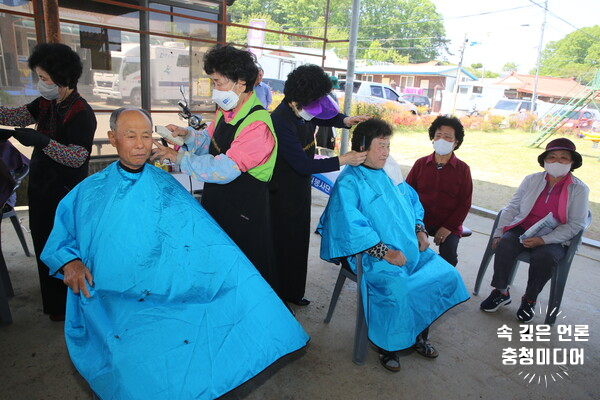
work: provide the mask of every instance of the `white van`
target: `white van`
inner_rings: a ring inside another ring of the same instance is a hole
[[[93,75],[94,83],[93,94],[107,100],[129,100],[133,104],[141,105],[141,95],[140,48],[139,44],[122,44],[122,51],[111,51],[111,61],[112,67],[111,71],[95,71]],[[173,42],[168,42],[161,45],[150,45],[150,58],[151,64],[150,68],[152,100],[161,100],[176,101],[182,98],[179,89],[181,85],[188,88],[190,84],[190,57],[189,48],[181,43]]]

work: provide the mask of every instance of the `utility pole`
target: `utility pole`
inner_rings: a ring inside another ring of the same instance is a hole
[[[534,86],[532,96],[532,104],[531,109],[534,114],[537,110],[536,102],[537,100],[537,91],[540,66],[541,57],[543,42],[548,6],[548,0],[546,0],[544,7],[544,14],[543,21],[541,29],[540,40],[538,47],[537,59],[536,66],[536,73],[534,82]]]
[[[455,109],[458,91],[458,87],[459,85],[462,66],[465,49],[468,42],[468,39],[466,34],[465,33],[465,38],[462,45],[461,49],[460,58],[458,66],[455,80],[455,84],[453,88],[453,99],[452,103],[451,112],[452,116],[455,112]]]
[[[348,60],[347,67],[345,91],[344,104],[344,113],[347,115],[351,115],[352,98],[354,82],[354,77],[356,54],[357,41],[360,9],[360,0],[353,0],[349,44]],[[349,129],[342,129],[342,134],[340,152],[341,155],[345,154],[348,150]]]

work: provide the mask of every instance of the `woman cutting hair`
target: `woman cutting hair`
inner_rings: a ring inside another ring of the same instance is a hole
[[[29,104],[15,108],[0,107],[0,125],[24,127],[36,123],[36,129],[24,128],[16,128],[13,137],[23,145],[33,147],[29,172],[28,194],[30,226],[37,262],[41,288],[44,314],[49,314],[51,321],[64,321],[67,288],[61,280],[49,276],[49,269],[39,258],[52,229],[56,210],[59,202],[68,192],[88,175],[88,163],[96,127],[96,118],[91,108],[77,91],[77,84],[82,72],[82,64],[78,55],[65,44],[39,44],[33,51],[28,60],[28,64],[39,80],[37,86],[41,96]]]
[[[273,177],[270,184],[271,215],[272,219],[277,270],[281,285],[281,290],[284,300],[302,306],[309,304],[309,300],[304,299],[307,270],[310,230],[311,206],[311,174],[339,170],[342,165],[360,165],[365,159],[367,153],[352,151],[341,156],[323,159],[315,159],[315,131],[318,126],[332,126],[340,128],[348,128],[368,118],[364,116],[350,117],[340,113],[337,103],[329,96],[332,86],[329,76],[317,65],[303,65],[291,72],[288,76],[284,89],[284,99],[271,115],[279,143],[279,151]]]
[[[157,142],[153,159],[168,159],[180,165],[181,171],[190,175],[195,179],[205,182],[201,202],[204,207],[251,261],[274,290],[278,293],[278,284],[274,269],[274,257],[272,243],[269,202],[268,183],[272,176],[277,154],[277,142],[269,113],[263,107],[253,90],[258,74],[258,69],[254,55],[248,51],[237,49],[231,45],[219,46],[209,50],[204,57],[204,70],[210,77],[213,87],[212,99],[217,106],[214,122],[202,131],[170,125],[166,126],[173,134],[184,138],[185,144],[178,152]]]

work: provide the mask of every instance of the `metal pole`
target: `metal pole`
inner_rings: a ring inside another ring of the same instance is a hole
[[[346,76],[346,80],[344,106],[344,112],[346,115],[350,115],[351,111],[353,88],[356,54],[357,41],[360,9],[360,0],[353,0],[350,33],[348,60]],[[342,129],[342,133],[340,153],[342,155],[348,151],[348,147],[349,129]]]
[[[544,16],[542,25],[541,29],[540,40],[538,47],[537,59],[536,64],[536,71],[532,96],[532,104],[531,109],[534,114],[537,110],[536,104],[537,98],[537,92],[540,64],[542,50],[544,33],[545,29],[547,12],[548,8],[548,0],[546,0],[544,8]]]
[[[330,2],[330,0],[327,0],[326,4],[325,19],[324,33],[323,38],[324,38],[323,42],[322,51],[322,67],[324,70],[325,64],[326,52],[327,42],[328,24],[329,20]]]
[[[150,89],[151,91],[150,68],[150,44],[149,35],[146,33],[140,33],[140,73],[141,77],[140,81],[141,99],[141,108],[150,111],[151,107],[151,96]],[[140,11],[140,30],[144,32],[149,32],[149,12],[144,9]],[[149,0],[141,0],[140,5],[146,8],[149,7]]]
[[[465,38],[462,45],[460,58],[459,63],[457,68],[456,81],[453,88],[453,98],[451,110],[451,114],[455,114],[455,109],[458,91],[459,84],[460,80],[460,76],[462,68],[463,60],[466,44],[468,41],[468,39],[465,34]]]

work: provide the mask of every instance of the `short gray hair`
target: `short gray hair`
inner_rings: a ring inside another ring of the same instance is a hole
[[[153,126],[152,119],[150,114],[147,110],[139,108],[127,107],[123,107],[115,110],[111,113],[110,117],[109,126],[111,131],[116,131],[117,124],[119,116],[124,112],[129,111],[137,111],[141,113],[146,116],[149,121],[151,126]]]

